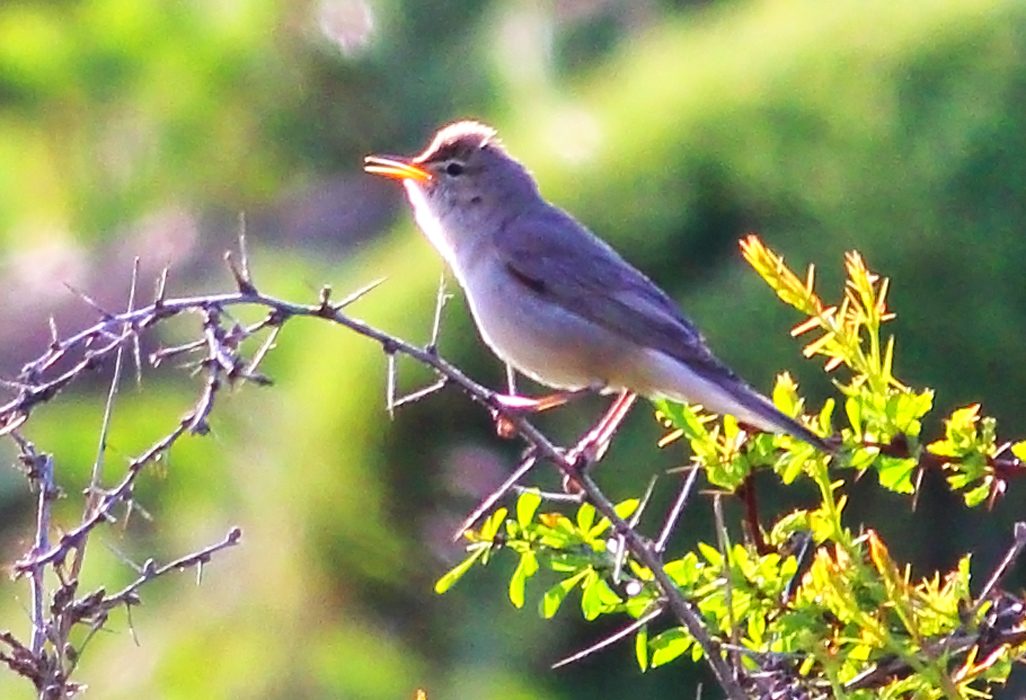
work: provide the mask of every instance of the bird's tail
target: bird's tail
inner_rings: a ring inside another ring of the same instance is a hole
[[[772,432],[789,434],[815,447],[824,453],[833,454],[837,451],[835,447],[797,420],[783,413],[768,399],[745,384],[739,382],[737,386],[726,388],[738,408],[732,409],[726,408],[721,412],[733,414],[740,422],[768,432]],[[715,406],[708,406],[712,410],[719,410]]]

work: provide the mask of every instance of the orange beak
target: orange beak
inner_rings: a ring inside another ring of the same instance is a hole
[[[369,173],[383,176],[399,180],[411,179],[420,182],[427,182],[431,180],[433,175],[409,161],[401,158],[376,156],[371,155],[364,158],[364,170]]]

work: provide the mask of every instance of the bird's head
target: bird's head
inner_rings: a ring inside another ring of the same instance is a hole
[[[367,172],[403,181],[419,223],[428,233],[424,218],[429,216],[438,222],[452,245],[459,245],[465,236],[478,236],[502,227],[505,222],[539,200],[536,185],[527,170],[507,153],[499,143],[494,129],[476,121],[460,121],[439,130],[428,147],[420,154],[412,158],[388,156],[369,156],[364,159]]]

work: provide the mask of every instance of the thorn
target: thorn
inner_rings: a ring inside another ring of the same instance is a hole
[[[338,311],[352,304],[385,282],[387,278],[382,277],[355,291],[346,296],[342,301],[334,305],[334,310]],[[321,304],[327,304],[326,299],[322,296]]]
[[[635,621],[618,631],[613,633],[588,647],[557,662],[550,667],[556,669],[570,664],[580,660],[614,644],[622,639],[626,638],[658,617],[663,613],[663,608],[657,606],[640,617]]]
[[[273,382],[264,375],[255,372],[256,368],[261,364],[266,355],[275,345],[276,340],[283,326],[279,325],[273,325],[272,329],[263,343],[257,352],[253,357],[247,368],[247,379],[251,379],[259,385],[264,386],[269,385]]]
[[[396,356],[394,352],[387,355],[386,393],[386,409],[391,420],[394,420],[396,388],[396,377],[397,373]]]
[[[83,301],[90,306],[100,314],[103,321],[109,321],[113,319],[114,315],[107,311],[102,307],[93,299],[84,293],[78,290],[67,282],[63,282],[64,286],[71,292],[77,296]]]
[[[438,391],[448,385],[449,381],[448,377],[441,376],[437,381],[429,385],[404,396],[395,401],[393,407],[395,409],[407,404],[414,403],[425,397]]]
[[[321,289],[319,295],[319,306],[318,313],[321,317],[330,318],[334,316],[335,311],[330,304],[330,300],[332,289],[330,285],[324,285]]]
[[[453,534],[452,541],[456,542],[489,510],[507,493],[516,486],[517,482],[531,470],[537,462],[537,457],[532,449],[518,467],[504,482],[481,501],[461,523],[457,531]]]
[[[439,339],[442,313],[445,305],[450,297],[446,292],[445,279],[445,274],[443,270],[440,276],[436,299],[436,303],[431,336],[429,347],[437,351],[437,347]]]
[[[134,259],[131,284],[127,312],[130,313],[135,309],[135,302],[137,290],[140,265],[140,259],[137,255]],[[136,381],[137,385],[141,385],[142,379],[142,367],[140,342],[138,333],[133,333],[132,338],[132,354],[136,370]],[[130,326],[126,323],[126,332]],[[119,348],[118,353],[122,352]]]
[[[238,241],[241,267],[244,278],[248,284],[252,287],[252,276],[249,261],[246,232],[246,219],[244,211],[240,211],[238,218]]]
[[[239,269],[235,262],[233,255],[230,251],[226,251],[224,255],[224,259],[240,293],[249,295],[256,293],[256,289],[247,277],[245,272]]]
[[[140,260],[139,256],[136,256],[133,261],[131,281],[129,298],[127,311],[130,312],[134,310],[135,299],[136,295],[139,274],[140,264]]]
[[[154,305],[154,309],[160,309],[166,300],[166,295],[167,283],[169,272],[169,265],[166,264],[156,282],[156,289]]]

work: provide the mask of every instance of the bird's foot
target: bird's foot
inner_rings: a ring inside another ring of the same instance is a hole
[[[594,391],[590,387],[585,389],[561,391],[541,397],[535,398],[512,394],[495,394],[493,398],[497,405],[491,412],[496,424],[496,433],[503,438],[512,438],[516,433],[516,428],[507,416],[511,414],[531,414],[540,413],[563,405],[573,399]]]

